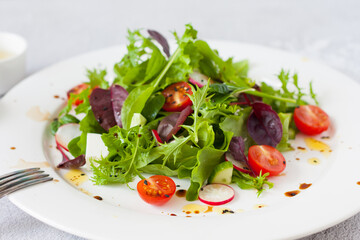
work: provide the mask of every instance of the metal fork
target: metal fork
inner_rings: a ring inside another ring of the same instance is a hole
[[[54,179],[48,175],[50,174],[42,174],[45,172],[39,169],[41,168],[27,168],[29,169],[25,169],[12,172],[8,173],[4,175],[0,176],[0,199],[5,196],[20,189],[33,185],[40,183],[50,181]]]

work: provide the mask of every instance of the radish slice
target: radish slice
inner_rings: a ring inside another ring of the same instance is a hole
[[[215,183],[213,184],[209,184],[200,189],[199,196],[199,200],[204,203],[210,205],[222,205],[227,203],[233,200],[235,195],[234,189],[228,185]]]
[[[205,75],[198,72],[194,72],[190,74],[189,75],[189,82],[195,85],[196,85],[201,88],[202,87],[207,84],[209,77]],[[213,81],[209,82],[212,83],[212,82]]]
[[[81,135],[80,126],[79,124],[75,123],[68,123],[70,124],[65,124],[59,127],[58,130],[55,135],[55,139],[56,143],[60,145],[64,150],[69,151],[68,149],[68,145],[71,140]]]
[[[231,162],[233,164],[234,168],[244,173],[250,174],[251,172],[250,168],[244,163],[239,161],[236,161],[232,155],[231,153],[227,152],[225,155],[225,160]]]
[[[60,152],[63,158],[63,161],[62,162],[70,161],[71,158],[72,160],[73,156],[66,150],[57,142],[56,143],[56,147]]]
[[[159,146],[159,142],[160,143],[162,144],[163,142],[160,137],[157,131],[158,130],[152,129],[154,130],[151,130],[153,136],[156,140]]]

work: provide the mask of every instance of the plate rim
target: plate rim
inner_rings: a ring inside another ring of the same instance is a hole
[[[58,224],[53,220],[40,215],[36,212],[32,211],[21,203],[21,194],[15,194],[9,196],[9,200],[21,209],[36,218],[43,222],[56,228],[82,237],[89,237],[87,234],[74,230]],[[53,64],[37,72],[32,74],[25,79],[20,83],[10,90],[0,101],[2,102],[6,99],[9,94],[16,91],[17,87],[25,82],[29,81],[33,81],[32,79],[36,78],[38,74],[41,74],[51,68],[56,68],[62,65],[67,62],[71,62],[89,55],[97,54],[103,52],[120,47],[124,47],[124,45],[117,45],[102,49],[91,51],[87,53],[80,54]],[[219,44],[238,44],[252,47],[265,49],[278,52],[296,57],[300,57],[302,56],[282,50],[277,49],[259,45],[248,43],[237,42],[233,41],[211,40],[210,43],[212,44],[216,43]],[[356,212],[352,211],[349,212],[339,220],[333,221],[333,223],[327,225],[302,234],[290,237],[303,237],[308,235],[322,230],[332,226],[356,214],[360,211],[360,203],[357,208]],[[342,75],[349,80],[353,82],[358,83],[344,74],[317,61],[310,60],[315,64],[319,64],[326,68],[330,69]],[[95,236],[89,236],[92,237],[98,237],[94,235]]]

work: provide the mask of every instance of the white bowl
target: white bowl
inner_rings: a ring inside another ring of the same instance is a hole
[[[15,34],[10,33],[6,32],[0,32],[0,96],[7,92],[9,89],[25,77],[26,69],[26,55],[27,45],[26,40],[22,37]]]

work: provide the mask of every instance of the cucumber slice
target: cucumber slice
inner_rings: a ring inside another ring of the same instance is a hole
[[[138,113],[134,113],[134,114],[131,121],[130,128],[140,125],[141,126],[145,125],[147,120],[146,119],[146,118],[141,115],[143,114]]]
[[[208,180],[209,183],[213,183],[230,184],[232,179],[233,168],[233,164],[230,162],[228,160],[217,165],[214,169]]]

